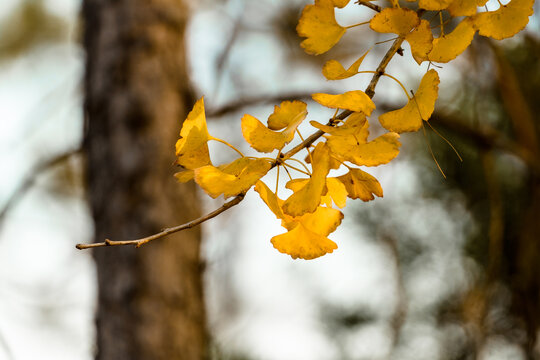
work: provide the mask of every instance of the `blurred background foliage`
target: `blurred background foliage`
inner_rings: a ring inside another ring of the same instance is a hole
[[[386,197],[367,203],[348,205],[345,223],[349,229],[337,234],[339,251],[311,264],[294,262],[270,248],[271,227],[248,229],[241,214],[251,214],[250,222],[258,222],[257,199],[206,226],[206,277],[212,359],[539,359],[538,335],[540,324],[540,188],[539,132],[540,54],[539,19],[537,10],[526,32],[501,43],[477,38],[471,47],[456,63],[441,70],[444,94],[430,123],[437,130],[402,135],[404,146],[396,164],[372,171],[382,182]],[[25,143],[14,147],[2,146],[2,163],[11,176],[0,183],[0,250],[2,257],[0,290],[4,311],[30,314],[24,319],[0,315],[0,359],[26,359],[32,351],[23,349],[24,337],[47,359],[93,358],[92,312],[95,293],[93,271],[88,257],[71,249],[75,243],[92,237],[88,217],[81,209],[74,227],[65,224],[73,221],[73,207],[85,206],[78,148],[83,134],[79,84],[82,62],[77,42],[80,24],[76,11],[65,11],[80,5],[74,1],[23,0],[4,3],[0,18],[0,77],[3,81],[2,143]],[[206,94],[211,127],[240,143],[239,115],[246,111],[263,119],[281,99],[299,98],[308,102],[311,92],[364,88],[367,78],[334,83],[323,82],[319,70],[330,57],[348,64],[382,37],[361,30],[347,34],[334,52],[316,58],[303,53],[294,28],[305,1],[276,1],[206,0],[194,5],[187,50],[192,69],[191,79],[199,95]],[[36,249],[35,234],[15,238],[39,212],[63,219],[54,232],[40,230],[52,222],[47,218],[31,223],[47,237],[40,253],[28,258],[27,253]],[[422,72],[407,58],[407,48],[404,58],[395,58],[389,70],[412,88]],[[403,101],[394,85],[382,82],[375,99],[378,109],[394,108]],[[28,86],[29,112],[6,110],[11,86]],[[353,4],[338,14],[339,21],[369,17],[369,10]],[[373,68],[385,47],[376,47],[364,66]],[[63,323],[61,332],[52,332],[48,345],[34,339],[51,330]],[[57,63],[39,73],[30,71],[37,61]],[[27,67],[27,76],[8,77],[16,66]],[[310,111],[310,119],[320,120],[331,115],[318,110]],[[59,63],[65,58],[78,70],[68,71]],[[50,201],[64,208],[51,213]],[[58,241],[57,229],[65,231],[65,240]],[[462,162],[444,138],[458,149]],[[67,55],[61,48],[68,43],[72,51]],[[80,278],[83,290],[72,285]],[[45,273],[38,261],[48,262]],[[65,320],[76,311],[76,321]],[[435,158],[446,177],[437,169]]]

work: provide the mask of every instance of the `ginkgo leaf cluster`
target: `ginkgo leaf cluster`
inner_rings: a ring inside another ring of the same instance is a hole
[[[387,76],[399,83],[407,98],[407,103],[401,108],[378,114],[378,120],[385,132],[370,137],[370,123],[377,107],[372,99],[374,88],[370,92],[356,89],[336,94],[316,93],[312,95],[313,105],[337,110],[328,122],[308,121],[316,133],[305,140],[299,133],[299,126],[306,120],[308,113],[307,104],[301,101],[285,101],[276,106],[265,122],[249,114],[244,114],[240,121],[243,138],[255,152],[261,153],[260,157],[247,156],[225,140],[210,135],[206,121],[203,98],[198,100],[184,122],[176,146],[176,162],[184,169],[175,175],[180,182],[195,181],[211,198],[242,196],[253,187],[262,201],[283,226],[284,232],[271,237],[271,243],[277,250],[294,258],[313,259],[334,251],[338,245],[327,237],[337,229],[343,219],[342,210],[350,199],[370,201],[383,196],[383,190],[378,180],[363,169],[386,164],[397,157],[400,151],[400,133],[418,131],[434,112],[439,90],[440,79],[436,69],[428,69],[432,62],[443,63],[453,60],[469,46],[476,34],[497,39],[511,37],[525,27],[532,12],[533,0],[512,0],[496,9],[484,9],[485,0],[407,0],[408,7],[401,7],[399,0],[392,0],[379,12],[375,12],[367,23],[373,32],[395,36],[397,43],[408,42],[414,60],[419,64],[428,63],[428,67],[417,88],[411,95],[404,84],[397,78],[378,69],[361,69],[370,49],[361,51],[361,55],[347,68],[336,60],[329,60],[321,70],[326,80],[340,80],[368,73],[376,80],[381,76]],[[297,27],[298,35],[304,39],[301,44],[307,53],[318,55],[328,51],[337,44],[346,32],[365,23],[346,26],[339,24],[335,16],[335,10],[349,6],[349,0],[316,0],[304,8]],[[234,149],[240,156],[229,163],[216,165],[211,161],[208,141],[217,141]],[[264,183],[273,169],[277,188],[273,191]],[[279,184],[280,169],[285,170],[290,178],[286,184]],[[444,31],[448,21],[456,18],[457,23],[451,32]],[[296,138],[301,145],[287,149]],[[425,16],[436,11],[440,16]]]
[[[368,24],[374,32],[395,34],[408,42],[414,59],[419,63],[426,61],[445,63],[454,59],[466,49],[472,41],[475,33],[498,40],[511,37],[520,31],[527,25],[529,17],[533,12],[534,0],[512,0],[506,4],[500,4],[499,8],[486,11],[483,7],[488,0],[407,0],[407,3],[416,3],[418,11],[399,6],[399,0],[391,1],[393,7],[385,8],[379,13],[374,14]],[[306,39],[300,45],[310,54],[318,55],[328,51],[337,44],[345,33],[354,26],[343,26],[338,23],[335,16],[335,9],[344,7],[350,1],[324,0],[316,0],[314,4],[305,7],[297,27],[298,34]],[[429,11],[438,11],[458,20],[459,24],[451,32],[445,31],[445,24],[442,20],[438,23],[437,17],[421,18]],[[433,31],[438,32],[438,36],[434,36]]]

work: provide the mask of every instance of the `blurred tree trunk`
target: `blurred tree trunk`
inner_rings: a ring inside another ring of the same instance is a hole
[[[87,54],[85,85],[87,125],[85,143],[87,156],[88,192],[95,223],[95,239],[131,239],[150,235],[164,227],[178,224],[197,217],[199,210],[193,187],[177,184],[173,176],[174,146],[181,124],[193,102],[187,78],[184,45],[184,34],[187,16],[187,7],[178,0],[85,0],[83,7],[85,26],[84,44]],[[205,322],[199,253],[200,231],[195,229],[149,244],[139,249],[131,247],[103,248],[93,250],[97,264],[99,295],[97,317],[97,360],[202,359],[205,352]]]

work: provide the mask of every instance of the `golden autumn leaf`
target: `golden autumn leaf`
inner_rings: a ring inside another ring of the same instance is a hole
[[[332,153],[344,160],[360,166],[376,166],[388,163],[398,155],[400,144],[398,134],[393,132],[384,134],[369,142],[365,143],[361,143],[353,135],[345,136],[330,136],[327,141]]]
[[[335,60],[331,60],[327,61],[323,67],[322,72],[327,80],[339,80],[348,78],[353,76],[357,74],[360,66],[369,51],[368,50],[346,70],[339,62]]]
[[[342,8],[346,6],[350,1],[351,0],[333,0],[333,3],[335,7]]]
[[[326,133],[333,135],[343,136],[348,135],[354,135],[358,140],[363,142],[367,141],[367,137],[369,136],[369,124],[366,119],[366,116],[362,113],[352,113],[347,119],[341,126],[334,126],[324,125],[319,123],[315,121],[310,121],[310,124],[314,127]]]
[[[331,154],[330,159],[330,169],[338,169],[341,167],[342,163],[343,162],[339,160]],[[306,156],[304,159],[305,162],[309,164],[311,163],[311,159],[310,155],[306,155]]]
[[[327,194],[323,197],[322,201],[327,207],[332,207],[332,200],[336,206],[343,209],[346,205],[346,200],[348,193],[346,188],[344,184],[339,179],[334,177],[331,177],[326,179],[327,190]]]
[[[320,203],[321,196],[326,193],[326,176],[328,175],[330,168],[330,156],[328,148],[325,143],[318,143],[312,154],[313,163],[312,164],[312,173],[308,182],[300,189],[292,194],[283,204],[282,208],[285,213],[292,216],[300,216],[307,213],[311,213],[316,210]]]
[[[340,39],[346,31],[346,28],[339,25],[335,18],[334,7],[343,7],[349,2],[342,0],[315,0],[315,4],[305,6],[296,29],[299,36],[307,38],[300,43],[307,53],[315,55],[321,54],[331,49]]]
[[[293,229],[283,234],[272,237],[271,242],[276,249],[282,253],[290,255],[294,259],[301,258],[307,260],[311,260],[332,252],[337,248],[337,244],[325,236],[316,233],[310,230],[300,223]]]
[[[315,212],[306,214],[298,217],[293,217],[286,214],[281,210],[281,204],[284,202],[276,196],[262,181],[258,181],[255,187],[261,198],[267,205],[277,218],[282,220],[282,224],[288,231],[287,233],[273,237],[271,241],[274,247],[279,251],[289,255],[294,259],[299,258],[309,260],[324,255],[333,251],[337,246],[335,243],[326,237],[340,225],[344,215],[339,211],[335,209],[319,206]]]
[[[289,230],[287,233],[273,237],[271,241],[275,248],[279,251],[287,254],[294,258],[300,258],[308,260],[330,253],[337,248],[336,244],[326,237],[335,230],[342,223],[343,215],[339,210],[326,207],[319,206],[315,212],[306,214],[300,217],[296,217],[284,226]]]
[[[297,179],[293,179],[288,181],[285,187],[290,190],[294,192],[296,192],[298,191],[308,183],[310,179],[308,178],[299,178]]]
[[[251,159],[244,157],[235,160],[230,163],[220,165],[216,168],[228,174],[236,175],[240,174],[243,169],[249,164],[250,160]],[[174,174],[175,177],[179,182],[184,183],[194,179],[195,175],[195,170],[184,170]]]
[[[335,231],[340,224],[343,218],[343,214],[339,210],[330,208],[329,207],[319,206],[315,212],[306,214],[300,217],[293,218],[294,220],[302,224],[307,228],[316,233],[320,235],[326,236]],[[290,231],[294,225],[288,225],[287,227]]]
[[[524,29],[528,22],[529,16],[533,14],[533,8],[534,0],[513,0],[506,5],[502,5],[498,10],[480,13],[473,17],[474,27],[478,30],[480,35],[493,38],[499,40],[511,37]]]
[[[433,47],[433,37],[429,22],[423,18],[419,25],[412,31],[406,35],[405,39],[409,44],[411,48],[411,52],[414,59],[419,64],[428,59],[427,57],[429,53]]]
[[[274,193],[267,187],[265,183],[259,180],[255,185],[254,190],[259,193],[261,198],[275,215],[278,219],[283,220],[286,218],[281,208],[281,204],[283,201],[277,197],[275,193]],[[291,220],[293,219],[288,219]]]
[[[415,11],[405,8],[395,8],[386,8],[372,18],[370,22],[370,28],[375,31],[381,33],[393,33],[402,36],[406,35],[421,22]]]
[[[332,207],[332,201],[340,208],[344,208],[346,204],[347,192],[344,185],[336,178],[332,177],[326,179],[326,183],[327,189],[326,194],[321,196],[321,204],[324,204],[329,207]],[[294,179],[289,181],[286,185],[286,187],[294,192],[298,191],[308,183],[309,179]]]
[[[194,177],[194,170],[191,170],[187,169],[182,171],[181,171],[174,174],[175,177],[179,182],[184,183],[185,183],[193,179]]]
[[[223,194],[225,198],[237,195],[247,190],[252,186],[263,176],[270,170],[271,166],[269,162],[263,159],[239,158],[221,169],[210,165],[205,166],[195,169],[195,181],[205,192],[214,199]]]
[[[292,101],[285,101],[281,102],[280,106],[275,105],[274,111],[269,117],[267,123],[269,129],[274,130],[280,130],[301,119],[302,121],[307,115],[307,104],[301,101],[296,100]]]
[[[180,137],[176,144],[176,149],[177,163],[182,166],[188,169],[193,169],[210,164],[209,152],[207,143],[210,137],[208,133],[206,122],[204,106],[204,99],[202,96],[195,104],[184,122],[180,133]]]
[[[454,0],[419,0],[418,3],[419,3],[419,7],[426,10],[443,10],[447,8],[452,2]]]
[[[428,55],[428,60],[436,62],[445,63],[454,59],[464,51],[469,46],[472,41],[476,31],[473,25],[471,18],[464,18],[450,34],[446,34],[433,40],[433,47],[431,51]]]
[[[295,121],[291,123],[281,132],[277,132],[269,129],[264,124],[254,117],[246,113],[241,120],[241,127],[244,138],[254,149],[260,152],[271,152],[277,149],[281,149],[294,138],[295,131],[298,126],[306,116],[297,116]]]
[[[369,201],[374,199],[374,196],[383,197],[383,190],[377,179],[371,175],[359,169],[351,169],[348,173],[337,178],[345,187],[349,197],[353,199],[360,199],[364,201]]]
[[[477,12],[477,7],[485,5],[488,0],[454,0],[447,9],[453,17],[468,16],[474,16]]]
[[[342,94],[333,95],[329,94],[319,93],[312,94],[313,100],[324,106],[331,108],[337,108],[350,110],[356,112],[361,112],[369,116],[375,108],[375,104],[373,102],[363,91],[356,90],[354,91],[349,91]]]
[[[380,123],[387,130],[398,133],[417,131],[422,125],[422,120],[429,120],[434,110],[435,103],[438,96],[438,87],[440,80],[437,72],[431,68],[423,77],[417,91],[414,96],[403,108],[382,114],[379,118]]]

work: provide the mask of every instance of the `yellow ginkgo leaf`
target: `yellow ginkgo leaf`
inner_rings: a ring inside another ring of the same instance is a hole
[[[369,201],[374,199],[374,196],[383,197],[383,190],[377,179],[371,175],[359,169],[351,169],[348,173],[337,178],[345,187],[349,197],[353,199],[360,199],[364,201]]]
[[[292,123],[295,123],[299,120],[303,120],[307,115],[307,104],[301,101],[295,100],[293,101],[285,101],[281,102],[280,106],[275,105],[274,111],[269,117],[267,123],[269,129],[274,130],[280,130],[288,126]]]
[[[315,212],[303,215],[303,216],[294,218],[294,221],[300,223],[310,230],[315,233],[323,236],[327,236],[331,233],[335,231],[340,224],[343,218],[343,214],[339,210],[327,207],[319,206]],[[288,229],[290,230],[294,227],[290,226],[289,225]]]
[[[225,198],[237,195],[247,190],[252,186],[263,176],[270,170],[271,166],[269,162],[263,159],[256,159],[240,158],[222,170],[211,165],[205,166],[195,169],[195,180],[202,189],[213,198],[217,198],[219,195],[223,194]]]
[[[322,202],[329,207],[333,206],[331,205],[333,200],[334,204],[340,208],[344,208],[346,204],[346,200],[348,193],[344,184],[339,179],[334,177],[327,178],[326,184],[327,186],[327,194],[323,197]]]
[[[398,134],[391,132],[378,137],[370,142],[364,143],[359,142],[354,136],[330,136],[327,141],[332,153],[344,160],[360,166],[376,166],[388,163],[398,155],[400,144]]]
[[[454,59],[464,51],[469,46],[472,41],[476,31],[473,25],[471,18],[464,18],[450,34],[446,34],[433,40],[433,47],[431,51],[428,55],[428,60],[436,62],[445,63]]]
[[[341,167],[342,163],[342,161],[341,161],[336,158],[331,154],[330,159],[330,169],[338,169]],[[311,157],[309,153],[304,159],[305,162],[309,164],[311,163]]]
[[[281,205],[284,202],[276,196],[262,181],[258,181],[255,187],[261,198],[267,205],[277,218],[282,220],[282,224],[288,231],[287,233],[273,237],[271,241],[276,249],[295,258],[312,259],[333,251],[338,246],[330,240],[325,237],[331,233],[340,225],[344,215],[339,211],[335,209],[319,206],[314,213],[308,213],[298,217],[292,217],[282,212]]]
[[[414,96],[403,108],[382,114],[379,118],[381,125],[388,130],[394,132],[398,133],[416,131],[422,126],[422,120],[429,120],[434,110],[435,103],[438,96],[438,86],[440,82],[438,74],[434,69],[430,69],[423,77],[417,91]]]
[[[300,179],[293,179],[287,182],[286,186],[284,186],[288,189],[293,190],[291,191],[296,192],[298,191],[308,183],[310,179],[308,178],[302,178]]]
[[[244,138],[254,149],[260,152],[271,152],[277,149],[281,149],[289,142],[293,139],[296,129],[305,117],[298,116],[295,122],[291,123],[281,132],[277,132],[269,129],[264,124],[254,117],[246,113],[241,120],[241,127]]]
[[[474,16],[477,12],[477,7],[485,5],[488,0],[454,0],[447,9],[453,17],[468,16]]]
[[[182,183],[185,183],[193,179],[194,177],[194,170],[190,170],[188,169],[175,173],[174,175],[177,180]]]
[[[245,167],[249,165],[250,159],[245,157],[243,157],[235,160],[230,163],[226,164],[219,165],[217,168],[222,171],[228,174],[235,175],[240,174]],[[185,170],[175,173],[174,175],[180,183],[184,183],[194,179],[195,175],[195,170]]]
[[[305,6],[296,29],[299,36],[307,38],[300,43],[307,53],[317,55],[321,54],[331,49],[340,39],[347,30],[338,24],[335,18],[334,7],[344,7],[343,2],[346,5],[345,1],[329,0],[315,0],[315,4]]]
[[[326,180],[327,190],[326,195],[321,196],[321,204],[324,204],[328,207],[332,207],[332,200],[338,207],[343,208],[345,205],[346,198],[347,196],[347,192],[343,184],[335,178],[327,178]],[[294,179],[289,181],[285,187],[295,192],[299,190],[306,185],[309,179]]]
[[[443,10],[445,9],[451,4],[453,0],[419,0],[419,7],[426,10]]]
[[[210,164],[209,152],[207,143],[209,138],[206,122],[203,96],[196,103],[184,122],[180,133],[180,137],[176,144],[176,149],[177,163],[187,169],[193,169]]]
[[[523,29],[527,25],[529,16],[533,14],[533,8],[534,0],[513,0],[506,5],[502,5],[498,10],[480,13],[474,16],[473,20],[475,29],[478,29],[480,35],[493,38],[499,40],[511,37]]]
[[[375,31],[381,33],[393,33],[402,36],[406,35],[421,22],[415,11],[405,8],[393,7],[395,8],[386,8],[372,18],[370,22],[370,28]]]
[[[320,235],[326,236],[335,230],[340,225],[343,215],[340,211],[327,207],[318,206],[314,213],[307,213],[301,216],[295,217],[285,214],[281,208],[284,201],[278,198],[275,193],[270,190],[262,181],[258,181],[254,189],[258,192],[261,198],[275,215],[277,218],[282,220],[282,226],[289,230],[293,229],[300,223]]]
[[[321,197],[326,191],[326,176],[328,175],[330,168],[330,157],[328,148],[325,143],[318,143],[312,154],[312,172],[311,177],[305,186],[292,194],[284,203],[282,207],[284,213],[293,216],[300,216],[307,213],[311,213],[315,211],[319,205]]]
[[[412,55],[415,60],[418,64],[428,59],[427,57],[429,53],[433,47],[433,38],[432,33],[429,22],[423,18],[420,23],[413,31],[406,35],[405,39],[407,40],[410,45]]]
[[[271,241],[275,248],[279,251],[287,254],[295,258],[300,258],[308,260],[330,253],[337,248],[336,244],[326,237],[336,229],[340,225],[344,215],[338,210],[326,207],[318,207],[314,213],[306,214],[300,217],[294,218],[284,226],[289,230],[287,233],[273,237]]]
[[[350,1],[351,0],[333,0],[334,6],[340,8],[342,8],[346,6]]]
[[[357,74],[360,66],[362,62],[368,53],[370,51],[368,50],[346,70],[338,61],[334,60],[330,60],[326,62],[322,70],[323,75],[325,76],[327,80],[339,80],[348,78]]]
[[[295,228],[283,234],[272,237],[271,242],[275,248],[282,253],[290,255],[294,260],[299,258],[307,260],[311,260],[332,252],[337,248],[337,244],[325,236],[316,233],[310,230],[301,224],[298,224]]]
[[[369,116],[375,108],[375,104],[373,102],[363,91],[356,90],[354,91],[349,91],[342,94],[332,95],[331,94],[317,93],[312,95],[313,100],[324,106],[331,108],[337,108],[350,110],[356,112],[361,112]]]
[[[369,124],[366,119],[366,116],[362,113],[353,113],[346,120],[343,125],[334,127],[335,126],[324,125],[319,123],[315,121],[310,121],[310,124],[316,128],[322,131],[332,135],[344,136],[347,135],[354,135],[363,142],[367,141],[367,137],[369,136]]]
[[[283,201],[278,198],[275,193],[271,191],[265,183],[259,180],[256,184],[254,188],[255,191],[258,192],[261,198],[275,215],[278,219],[282,220],[286,218],[281,208],[281,204]]]

